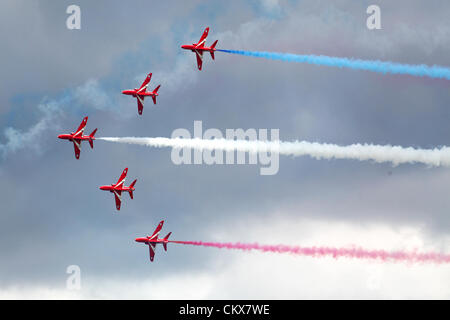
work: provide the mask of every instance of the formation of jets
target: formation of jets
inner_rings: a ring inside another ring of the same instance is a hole
[[[97,129],[93,130],[90,135],[84,135],[84,131],[89,117],[85,117],[76,131],[69,134],[62,134],[57,137],[61,139],[73,142],[76,160],[80,158],[82,141],[88,141],[93,150],[93,143]],[[131,96],[136,98],[138,109],[138,114],[142,116],[144,104],[145,97],[151,97],[155,105],[160,84],[152,91],[146,91],[149,85],[153,74],[149,73],[139,88],[123,90],[122,94]],[[120,211],[122,199],[122,193],[129,193],[130,198],[133,199],[133,193],[137,178],[129,186],[125,186],[125,181],[129,168],[125,168],[116,184],[99,186],[100,190],[108,191],[114,194],[116,209]],[[201,70],[203,62],[203,52],[209,52],[213,60],[215,59],[214,53],[218,40],[216,40],[209,48],[205,45],[209,30],[208,26],[204,31],[199,41],[191,45],[181,45],[182,49],[190,50],[196,54],[198,70]],[[167,246],[171,232],[163,238],[158,238],[160,230],[161,230],[165,221],[161,221],[151,236],[148,236],[134,239],[136,242],[143,243],[149,246],[150,261],[153,261],[155,253],[156,245],[160,242],[163,246],[165,251],[167,251]]]

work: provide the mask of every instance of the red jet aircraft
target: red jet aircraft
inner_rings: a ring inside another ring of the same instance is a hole
[[[150,82],[153,73],[149,73],[146,78],[142,84],[140,88],[125,90],[122,93],[126,95],[130,95],[136,98],[137,98],[138,110],[139,115],[142,115],[144,102],[144,98],[147,96],[151,96],[154,103],[155,105],[156,103],[156,96],[158,96],[158,91],[160,87],[160,85],[159,85],[152,91],[147,91],[147,88]]]
[[[171,232],[170,232],[163,238],[158,238],[159,233],[163,226],[164,222],[165,221],[161,221],[158,225],[154,232],[151,236],[144,237],[135,239],[136,242],[144,243],[149,246],[150,260],[151,261],[155,260],[154,259],[156,244],[161,243],[162,243],[165,251],[167,251],[167,245],[169,236],[170,238]]]
[[[97,130],[96,128],[89,136],[83,135],[83,133],[85,129],[87,123],[88,117],[85,117],[78,128],[76,132],[72,132],[69,134],[62,134],[57,137],[60,139],[68,140],[72,142],[73,142],[75,154],[76,159],[79,159],[81,147],[81,141],[86,140],[88,140],[91,147],[92,149],[93,147],[93,140],[95,140],[94,136]]]
[[[218,41],[217,39],[215,42],[210,46],[212,47],[206,47],[205,45],[206,39],[208,35],[209,30],[208,26],[205,30],[198,43],[195,43],[191,45],[182,45],[181,47],[182,49],[191,50],[191,51],[196,53],[197,62],[198,68],[200,71],[202,68],[203,56],[203,52],[206,51],[210,52],[211,56],[213,60],[215,59],[214,55],[215,47]]]
[[[116,209],[120,211],[121,201],[121,196],[122,192],[129,192],[130,198],[133,199],[133,191],[135,190],[134,186],[137,180],[137,179],[132,182],[128,187],[124,186],[125,179],[127,174],[128,168],[125,168],[118,181],[116,184],[101,186],[100,187],[101,190],[113,192],[115,196]]]

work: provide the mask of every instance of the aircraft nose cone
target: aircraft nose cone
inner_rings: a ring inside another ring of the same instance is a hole
[[[61,139],[62,137],[62,135],[58,135],[58,138]]]

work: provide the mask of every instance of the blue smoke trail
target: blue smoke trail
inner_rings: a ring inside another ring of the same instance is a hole
[[[369,60],[333,57],[320,55],[301,55],[285,53],[249,51],[229,50],[223,50],[217,49],[217,51],[248,56],[291,62],[304,63],[329,66],[342,68],[346,68],[371,71],[386,74],[386,73],[397,74],[404,74],[416,76],[445,79],[450,80],[450,68],[435,65],[431,67],[423,64],[419,65],[400,64],[398,63]]]

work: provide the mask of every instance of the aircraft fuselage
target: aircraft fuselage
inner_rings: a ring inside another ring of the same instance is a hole
[[[134,191],[135,189],[136,188],[124,187],[116,187],[113,185],[104,185],[99,187],[100,190],[113,192],[116,191],[127,192],[131,190]]]
[[[205,46],[198,47],[197,48],[195,44],[191,45],[182,45],[181,48],[187,50],[191,50],[192,52],[199,51],[207,51],[211,52],[216,51],[216,49],[211,47],[203,47]]]
[[[95,137],[85,136],[87,135],[74,137],[74,135],[72,134],[62,134],[57,137],[60,139],[72,141],[75,140],[79,141],[84,140],[95,140]]]
[[[122,91],[122,94],[126,95],[130,95],[136,98],[138,96],[142,96],[140,97],[147,96],[158,96],[158,93],[154,92],[147,91],[139,93],[138,92],[137,88],[136,90],[126,90]]]
[[[135,241],[141,243],[149,244],[150,243],[168,243],[168,240],[160,239],[156,239],[150,240],[150,239],[146,237],[142,237],[140,238],[136,238]]]

